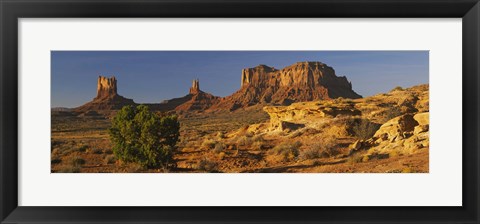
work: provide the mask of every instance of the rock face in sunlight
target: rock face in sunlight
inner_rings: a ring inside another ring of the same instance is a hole
[[[117,95],[117,81],[115,77],[115,76],[109,78],[107,77],[100,76],[98,77],[97,88],[97,97],[96,95],[95,99],[100,99],[112,97],[115,95]]]
[[[352,104],[346,103],[338,103],[332,104],[329,102],[314,101],[312,102],[308,102],[294,103],[289,106],[267,106],[262,109],[270,115],[270,130],[273,131],[277,130],[282,131],[288,129],[293,130],[289,127],[294,127],[297,123],[297,127],[301,125],[305,126],[306,123],[315,124],[311,121],[322,121],[322,119],[330,119],[339,116],[357,116],[361,114]]]
[[[280,70],[264,65],[260,65],[256,67],[243,69],[241,75],[241,88],[236,92],[229,96],[222,98],[215,96],[200,89],[199,79],[193,80],[190,88],[188,94],[184,96],[163,101],[159,103],[151,103],[147,104],[152,110],[185,112],[192,111],[233,111],[240,108],[244,108],[257,105],[289,105],[296,102],[333,99],[338,97],[356,99],[362,97],[353,91],[351,83],[343,76],[338,77],[332,68],[320,62],[299,62]],[[81,114],[90,111],[94,111],[104,113],[121,109],[124,105],[137,105],[133,100],[120,96],[117,91],[117,79],[114,77],[107,77],[99,76],[97,82],[97,96],[90,102],[73,110]]]
[[[299,62],[280,70],[264,65],[260,65],[256,67],[252,68],[243,69],[241,77],[241,89],[230,96],[226,97],[217,105],[212,106],[215,109],[223,109],[234,110],[258,104],[273,104],[290,105],[291,103],[298,102],[328,99],[338,98],[339,97],[356,99],[362,97],[353,91],[351,82],[349,82],[345,76],[340,77],[336,76],[334,69],[320,62]]]
[[[130,105],[137,105],[132,99],[125,98],[117,93],[117,81],[114,76],[109,78],[107,77],[99,76],[97,82],[97,96],[91,101],[79,107],[73,109],[73,111],[87,116],[91,116],[91,114],[97,114],[92,112],[98,112],[103,114],[108,113],[112,111],[121,109],[123,106]]]
[[[315,130],[331,134],[337,138],[344,138],[350,136],[356,136],[360,138],[350,145],[350,154],[364,152],[366,156],[373,158],[377,156],[394,156],[398,154],[408,155],[426,151],[429,146],[429,109],[428,85],[421,85],[401,90],[392,90],[391,92],[360,99],[339,99],[294,103],[288,106],[267,106],[262,109],[270,116],[269,126],[263,129],[263,133],[276,135],[293,131],[304,132],[308,130]],[[261,129],[255,133],[262,133]]]
[[[192,86],[189,91],[189,94],[193,94],[191,95],[198,94],[200,92],[199,81],[199,79],[196,79],[192,81]]]

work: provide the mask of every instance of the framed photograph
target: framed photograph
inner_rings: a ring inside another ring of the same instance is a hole
[[[480,6],[477,0],[453,1],[436,0],[396,1],[387,0],[371,1],[182,1],[98,1],[80,0],[48,1],[5,1],[0,2],[1,19],[0,208],[1,223],[382,223],[479,223],[479,166],[478,139]]]

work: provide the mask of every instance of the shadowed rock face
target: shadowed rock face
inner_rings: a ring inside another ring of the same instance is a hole
[[[264,65],[260,65],[253,68],[242,69],[241,88],[234,94],[223,99],[218,105],[214,105],[213,109],[227,109],[232,110],[257,104],[270,103],[275,104],[288,105],[294,102],[310,101],[315,100],[338,98],[339,97],[356,99],[362,97],[352,90],[352,84],[348,81],[346,77],[336,77],[334,69],[320,62],[299,62],[280,70]]]

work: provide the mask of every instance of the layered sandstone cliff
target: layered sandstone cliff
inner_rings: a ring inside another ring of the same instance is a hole
[[[222,98],[213,95],[202,91],[198,79],[193,80],[189,93],[185,96],[164,101],[160,103],[146,104],[153,110],[169,111],[173,110],[177,111],[234,110],[260,104],[264,105],[268,104],[272,105],[289,105],[295,102],[300,102],[318,100],[326,100],[340,97],[357,99],[362,97],[352,90],[352,85],[345,76],[338,77],[332,68],[320,62],[299,62],[280,70],[264,65],[260,65],[256,67],[252,68],[243,69],[241,75],[241,88],[236,92],[229,96]],[[136,105],[133,100],[120,96],[117,92],[117,81],[115,77],[110,78],[99,76],[97,83],[97,94],[93,101],[74,109],[77,112],[119,110],[126,105]]]
[[[233,110],[250,106],[257,104],[273,104],[288,105],[295,102],[329,99],[341,97],[354,99],[362,97],[353,91],[351,83],[344,76],[340,77],[336,76],[334,69],[320,62],[299,62],[280,70],[264,65],[260,65],[256,67],[252,68],[243,69],[241,77],[241,89],[230,96],[226,97],[218,104],[214,105],[212,109],[224,109]]]

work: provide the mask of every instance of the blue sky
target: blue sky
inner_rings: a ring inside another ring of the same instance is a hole
[[[327,64],[335,69],[337,76],[346,76],[352,83],[354,91],[365,97],[388,91],[396,86],[409,87],[415,85],[428,83],[429,77],[429,51],[51,51],[52,107],[74,107],[79,106],[93,99],[96,94],[97,77],[101,75],[106,76],[116,76],[119,95],[132,99],[138,103],[157,103],[163,100],[187,95],[192,79],[200,78],[200,89],[218,96],[228,96],[240,88],[241,69],[263,64],[280,69],[296,62],[307,61],[319,61]]]

